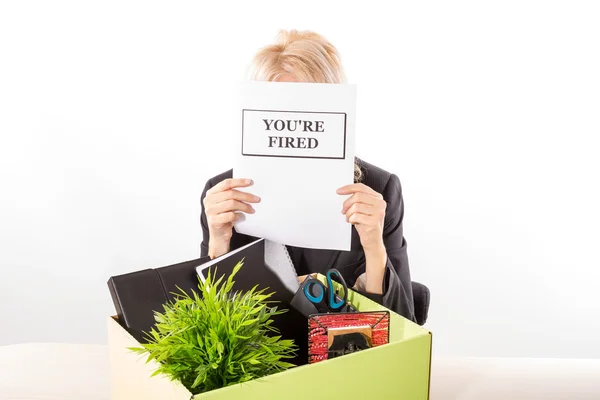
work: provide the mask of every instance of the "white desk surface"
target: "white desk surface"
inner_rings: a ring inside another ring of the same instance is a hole
[[[525,399],[562,400],[600,400],[600,360],[489,358],[434,358],[432,363],[431,400],[486,400],[507,399],[514,400]],[[107,346],[100,345],[48,344],[23,344],[19,345],[0,346],[0,400],[76,400],[109,400],[109,367]]]

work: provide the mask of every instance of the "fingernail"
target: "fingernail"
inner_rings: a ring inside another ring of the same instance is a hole
[[[245,182],[247,184],[251,184],[252,182],[252,180],[250,179],[246,179]]]
[[[260,202],[261,200],[261,198],[257,196],[255,196],[257,202]]]

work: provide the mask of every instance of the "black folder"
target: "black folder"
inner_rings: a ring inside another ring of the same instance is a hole
[[[210,260],[209,256],[154,269],[147,269],[111,277],[108,281],[109,290],[116,310],[119,323],[141,343],[145,343],[147,339],[145,333],[149,332],[155,323],[154,316],[155,311],[163,312],[163,304],[175,299],[174,293],[180,292],[179,288],[190,294],[197,290],[199,281],[196,272],[196,267]]]

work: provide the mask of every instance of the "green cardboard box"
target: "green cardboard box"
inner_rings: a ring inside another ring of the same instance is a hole
[[[138,342],[122,327],[115,316],[108,318],[108,332],[111,373],[112,400],[142,400],[239,399],[295,399],[304,400],[314,398],[343,399],[369,399],[420,400],[429,398],[432,336],[429,331],[391,311],[390,320],[390,340],[389,344],[317,363],[295,367],[285,371],[248,382],[231,386],[194,396],[178,381],[171,381],[163,375],[151,377],[157,366],[155,362],[146,363],[146,357],[131,352],[128,348],[140,346]],[[355,292],[349,291],[348,300],[360,311],[380,311],[386,308]]]

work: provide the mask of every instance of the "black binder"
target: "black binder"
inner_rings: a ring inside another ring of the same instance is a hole
[[[163,304],[174,299],[173,293],[179,292],[178,287],[190,294],[198,288],[198,277],[194,268],[210,260],[209,256],[155,269],[147,269],[111,277],[107,283],[116,310],[119,323],[142,344],[148,341],[144,332],[149,332],[155,323],[154,316],[155,311],[163,312]]]

